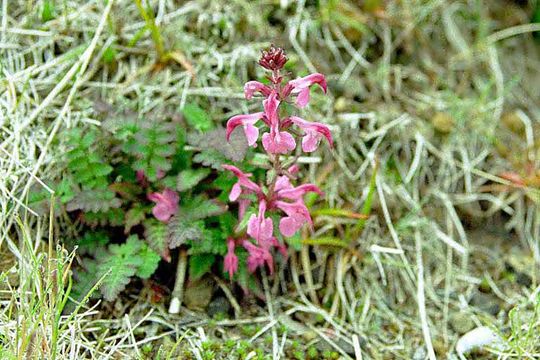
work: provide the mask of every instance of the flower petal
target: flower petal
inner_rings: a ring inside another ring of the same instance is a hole
[[[275,132],[267,133],[263,134],[262,139],[263,146],[266,151],[273,154],[285,154],[295,149],[296,143],[293,137],[290,133],[284,131],[282,132]]]
[[[259,92],[266,96],[270,95],[271,91],[271,89],[265,85],[257,81],[250,81],[245,84],[244,89],[244,93],[247,100],[251,99],[256,92]]]
[[[264,112],[257,112],[259,113],[237,115],[230,118],[227,123],[226,134],[226,138],[228,142],[231,134],[236,127],[243,125],[247,140],[249,145],[252,146],[254,145],[258,137],[258,129],[253,125],[264,116]]]

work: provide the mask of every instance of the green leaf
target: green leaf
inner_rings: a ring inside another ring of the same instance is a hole
[[[207,113],[201,108],[196,104],[192,103],[190,104],[186,104],[182,110],[182,112],[188,125],[199,131],[203,132],[212,129],[214,125],[211,119]]]
[[[117,54],[116,50],[111,46],[110,46],[106,48],[102,56],[103,62],[107,64],[110,64],[114,62],[116,58]]]
[[[138,270],[143,264],[143,259],[139,254],[144,244],[135,234],[128,238],[125,244],[117,245],[110,245],[108,249],[108,254],[104,254],[98,259],[99,263],[97,270],[98,275],[107,274],[101,285],[100,290],[105,300],[110,301],[114,300],[119,293],[123,290],[130,281],[132,276],[136,274]]]
[[[299,232],[298,232],[291,237],[285,237],[285,240],[287,244],[291,246],[294,250],[299,251],[301,250],[302,246],[302,238]]]
[[[200,254],[198,255],[191,255],[189,259],[189,271],[191,280],[195,280],[199,278],[210,270],[215,261],[215,256],[211,254]]]
[[[146,244],[144,244],[139,253],[139,255],[142,259],[142,263],[137,270],[136,275],[141,278],[146,279],[150,277],[154,273],[158,266],[161,257]]]
[[[153,182],[157,180],[157,175],[159,170],[166,172],[170,170],[172,166],[172,157],[176,151],[175,143],[177,136],[175,129],[175,124],[167,121],[157,120],[143,122],[133,136],[133,141],[130,146],[123,149],[137,159],[132,164],[133,169],[143,171],[149,180]]]
[[[214,200],[207,200],[204,196],[200,195],[189,199],[185,202],[181,204],[180,209],[179,216],[184,217],[189,220],[198,220],[218,215],[225,212],[227,208],[224,204],[220,204],[220,203]]]
[[[149,219],[143,222],[145,228],[144,233],[145,239],[149,246],[156,252],[160,254],[165,257],[168,253],[169,243],[168,236],[168,228],[166,224],[162,223],[155,219]]]
[[[207,253],[219,255],[225,255],[227,251],[227,247],[226,242],[228,234],[222,233],[220,229],[216,228],[205,228],[202,232],[202,237],[198,239],[190,239],[188,243],[190,246],[190,254],[202,254]]]
[[[81,210],[85,212],[105,212],[113,208],[119,208],[121,205],[121,200],[115,197],[115,193],[107,189],[89,189],[78,193],[69,201],[66,207],[67,211]]]
[[[79,246],[77,251],[79,255],[84,255],[86,254],[95,255],[97,251],[102,248],[110,242],[109,238],[105,232],[101,231],[86,231],[83,236],[83,237],[78,240],[75,245]]]
[[[41,16],[43,22],[47,22],[51,20],[55,19],[55,10],[53,1],[48,0],[44,0],[43,7],[42,11]]]
[[[124,221],[124,210],[120,208],[112,208],[106,211],[92,212],[87,212],[83,213],[83,221],[87,224],[93,227],[110,225],[111,226],[119,226],[123,225]]]
[[[124,231],[126,234],[129,233],[132,227],[141,223],[142,223],[146,216],[147,208],[139,204],[134,204],[132,208],[126,212],[125,219]]]
[[[176,189],[181,192],[188,190],[194,187],[210,174],[210,169],[187,169],[180,172],[177,179],[177,184]]]
[[[194,241],[201,240],[203,237],[204,221],[192,221],[188,219],[176,215],[170,220],[168,224],[169,244],[169,248],[172,249],[176,248],[184,244],[190,240]]]
[[[225,156],[220,153],[216,150],[209,150],[196,154],[193,158],[193,162],[200,163],[204,166],[211,167],[217,170],[221,170],[223,164],[227,164],[228,162]]]

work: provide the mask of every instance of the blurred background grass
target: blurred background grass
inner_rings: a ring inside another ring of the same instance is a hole
[[[539,30],[537,1],[444,1],[440,0],[350,1],[151,1],[151,12],[137,1],[5,1],[1,1],[0,48],[0,237],[2,256],[0,339],[2,358],[48,358],[54,352],[58,358],[178,357],[202,359],[235,357],[332,358],[364,357],[373,359],[456,357],[455,344],[462,335],[478,326],[491,326],[502,339],[502,347],[476,352],[471,358],[536,358],[540,351],[539,280],[540,260],[539,167],[540,145],[540,47],[532,32]],[[145,289],[71,318],[60,313],[67,279],[50,263],[70,265],[72,257],[55,247],[69,235],[69,220],[49,227],[47,217],[24,203],[30,189],[63,174],[64,129],[100,127],[95,103],[102,99],[118,110],[130,109],[143,117],[158,111],[178,112],[187,102],[199,104],[219,124],[235,113],[250,111],[242,93],[243,82],[264,76],[255,66],[260,50],[272,43],[287,49],[290,70],[301,76],[316,70],[328,75],[329,97],[318,94],[302,116],[331,125],[336,139],[336,150],[318,152],[307,161],[309,177],[324,189],[329,207],[360,212],[367,198],[374,169],[379,163],[372,214],[361,234],[349,238],[344,229],[350,220],[323,214],[318,217],[314,241],[338,234],[346,248],[311,246],[299,256],[293,254],[287,270],[296,281],[295,292],[271,296],[272,316],[264,303],[246,300],[242,320],[212,319],[204,312],[186,310],[180,318],[167,315],[162,305],[150,305]]]

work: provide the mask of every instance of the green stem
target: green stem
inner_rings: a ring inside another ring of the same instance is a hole
[[[305,245],[330,246],[334,246],[337,247],[348,248],[348,243],[344,241],[337,238],[331,237],[321,237],[323,238],[312,239],[314,238],[308,238],[301,241]]]
[[[376,188],[376,176],[377,178],[379,164],[377,160],[376,161],[370,181],[368,194],[364,203],[360,214],[367,218],[370,214],[372,209],[373,202],[373,198]],[[357,223],[355,227],[355,231],[358,232],[362,231],[364,227],[366,222],[366,218],[361,218]]]
[[[145,21],[148,29],[150,30],[159,61],[163,61],[166,57],[163,41],[161,34],[157,25],[156,26],[155,17],[152,9],[149,5],[146,10],[143,5],[141,0],[134,0],[139,12]]]

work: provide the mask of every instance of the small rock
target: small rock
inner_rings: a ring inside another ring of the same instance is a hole
[[[223,296],[218,296],[210,302],[207,309],[207,313],[210,317],[214,317],[216,315],[221,313],[224,314],[228,314],[231,308],[231,306],[228,300]]]
[[[188,282],[184,294],[184,305],[190,309],[204,310],[208,306],[212,297],[214,290],[215,284],[213,279],[207,276],[205,276],[197,280]]]
[[[460,334],[464,334],[474,328],[475,324],[474,322],[468,314],[461,312],[451,314],[449,318],[449,322],[453,330]]]
[[[498,314],[500,310],[500,306],[497,298],[492,295],[488,294],[480,293],[476,293],[472,298],[470,302],[471,305],[481,310],[494,316]]]

